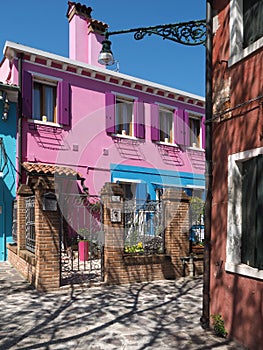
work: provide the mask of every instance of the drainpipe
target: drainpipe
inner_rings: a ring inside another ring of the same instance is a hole
[[[18,168],[18,187],[22,182],[22,68],[23,54],[20,54],[18,59],[18,63],[19,83],[18,104],[18,121],[17,140],[17,148]]]
[[[211,246],[211,219],[212,197],[212,131],[212,57],[212,39],[213,41],[212,32],[212,0],[207,0],[206,3],[206,150],[205,154],[206,160],[206,192],[207,190],[205,206],[205,228],[204,263],[203,286],[203,303],[202,316],[200,320],[201,325],[204,329],[208,329],[210,325],[210,268]]]

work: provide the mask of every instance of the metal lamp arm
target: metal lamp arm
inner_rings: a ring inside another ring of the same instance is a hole
[[[137,28],[108,32],[110,31],[105,32],[105,38],[108,40],[109,36],[130,33],[134,33],[134,39],[139,40],[143,39],[146,35],[151,36],[152,34],[160,36],[164,39],[166,39],[185,45],[191,46],[195,46],[205,44],[206,36],[206,20],[198,20],[196,21],[192,21],[173,24],[169,24]]]

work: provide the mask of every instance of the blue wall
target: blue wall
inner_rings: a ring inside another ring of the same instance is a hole
[[[173,171],[151,168],[138,167],[116,164],[111,164],[111,182],[115,182],[122,179],[133,181],[140,181],[147,184],[147,191],[149,195],[150,199],[156,200],[156,194],[155,192],[156,188],[175,187],[182,188],[186,188],[190,190],[190,188],[205,188],[205,179],[204,175],[185,172],[177,172],[176,169]]]
[[[0,180],[0,261],[6,260],[7,256],[6,243],[11,242],[12,240],[12,208],[16,193],[16,137],[17,133],[16,118],[17,113],[16,110],[16,104],[11,102],[7,122],[2,120],[3,105],[1,100],[0,103],[0,136],[3,140],[4,147],[7,155],[7,163],[3,171],[3,176]],[[4,160],[2,155],[0,152],[0,163],[2,167]]]

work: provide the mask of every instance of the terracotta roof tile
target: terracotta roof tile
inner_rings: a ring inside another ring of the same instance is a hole
[[[47,164],[38,163],[34,163],[24,162],[22,165],[27,172],[33,174],[44,175],[42,174],[49,175],[61,175],[75,177],[78,179],[82,179],[82,175],[71,168],[69,167],[60,166]]]

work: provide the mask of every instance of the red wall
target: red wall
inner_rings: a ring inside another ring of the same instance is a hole
[[[214,114],[221,109],[216,110],[216,103],[224,93],[222,89],[230,84],[229,98],[221,110],[228,108],[233,108],[231,114],[222,114],[220,121],[213,122],[213,191],[212,214],[212,227],[211,238],[212,242],[211,259],[211,310],[211,314],[221,314],[225,323],[225,327],[230,336],[241,342],[250,349],[260,349],[263,343],[263,281],[231,273],[225,271],[226,251],[228,194],[227,181],[228,172],[227,167],[228,155],[250,149],[263,146],[263,121],[261,101],[252,102],[238,108],[237,105],[254,98],[262,94],[262,76],[263,48],[232,66],[228,68],[229,50],[229,1],[218,0],[213,2],[217,15],[217,21],[218,25],[213,37],[213,88]]]

